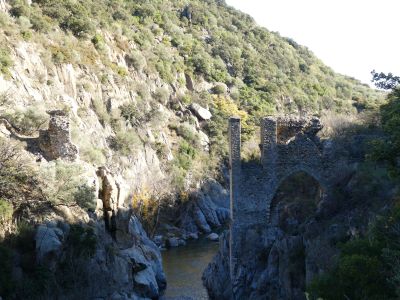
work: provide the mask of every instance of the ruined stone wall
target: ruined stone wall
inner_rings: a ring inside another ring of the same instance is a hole
[[[47,130],[41,130],[39,134],[39,146],[44,156],[48,160],[52,160],[60,158],[71,161],[75,161],[78,157],[78,151],[77,147],[73,144],[71,140],[70,123],[70,119],[67,113],[61,110],[55,110],[53,111],[47,111],[50,116],[49,127]]]
[[[230,156],[231,213],[232,217],[230,229],[230,265],[232,288],[234,299],[240,299],[241,295],[235,292],[243,290],[243,279],[237,270],[243,269],[250,259],[248,252],[247,239],[263,228],[267,228],[270,220],[270,208],[272,200],[281,182],[294,173],[302,171],[307,173],[316,179],[328,194],[335,176],[335,162],[332,162],[331,157],[323,152],[319,146],[316,135],[322,126],[318,118],[265,117],[261,121],[260,141],[261,151],[261,160],[259,164],[240,163],[240,118],[233,118],[229,120]]]

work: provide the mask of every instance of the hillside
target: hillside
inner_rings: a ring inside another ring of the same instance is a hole
[[[316,115],[330,119],[330,124],[351,122],[382,104],[384,95],[352,78],[335,73],[304,46],[258,26],[251,17],[228,6],[221,0],[188,1],[66,0],[0,0],[0,222],[1,226],[0,265],[5,272],[0,272],[0,295],[7,299],[43,297],[44,291],[55,291],[64,297],[76,297],[83,288],[82,299],[95,295],[107,299],[116,293],[151,298],[157,298],[166,287],[159,248],[151,241],[162,234],[160,244],[183,243],[186,238],[222,225],[229,217],[226,188],[227,120],[233,114],[241,117],[245,159],[253,159],[258,148],[258,127],[260,117],[267,115]],[[7,275],[12,271],[19,275],[16,281]]]

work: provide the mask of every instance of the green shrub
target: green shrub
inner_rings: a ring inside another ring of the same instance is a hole
[[[52,19],[47,16],[43,15],[40,9],[35,5],[36,6],[32,6],[32,8],[29,19],[32,25],[32,29],[36,31],[45,33],[49,32],[52,28]]]
[[[95,210],[96,206],[96,201],[95,188],[91,187],[86,184],[83,184],[79,186],[78,187],[74,194],[74,199],[77,204],[81,207],[85,209],[91,210]]]
[[[32,106],[25,109],[17,109],[14,111],[6,114],[7,119],[17,128],[19,129],[21,133],[30,135],[36,132],[41,129],[44,129],[47,125],[49,118],[48,114],[45,111],[45,107],[37,105],[36,106]]]
[[[0,47],[0,72],[8,77],[10,74],[9,68],[13,66],[13,61],[11,60],[10,53],[9,49],[2,47]]]
[[[110,124],[110,116],[104,103],[101,99],[95,98],[93,99],[92,100],[92,106],[98,118],[100,123],[104,126],[108,124]]]
[[[213,93],[218,95],[225,94],[226,90],[224,86],[222,84],[218,84],[214,86],[212,90]]]
[[[142,53],[138,51],[133,51],[131,54],[127,55],[126,59],[128,64],[128,66],[133,66],[137,71],[141,72],[146,66],[146,60]]]
[[[75,195],[78,193],[81,186],[83,171],[82,167],[77,163],[71,163],[60,160],[56,160],[42,167],[39,174],[41,179],[43,193],[48,201],[50,201],[54,204],[62,204],[69,205],[75,203],[76,201]]]
[[[396,88],[388,95],[388,103],[380,107],[381,120],[383,129],[387,136],[386,138],[376,139],[372,144],[372,148],[369,154],[370,158],[376,161],[385,162],[389,167],[389,174],[395,178],[400,178],[400,173],[398,161],[398,154],[400,150],[400,88]]]
[[[106,158],[103,152],[104,150],[105,149],[100,149],[94,146],[92,145],[94,144],[87,143],[84,148],[80,147],[80,155],[82,160],[87,161],[96,165],[101,166],[99,165],[104,165],[106,161]]]
[[[11,220],[13,213],[13,208],[12,204],[5,200],[0,198],[0,223],[3,223],[8,221]]]
[[[121,116],[133,126],[135,126],[139,124],[140,120],[141,112],[139,112],[139,111],[135,104],[131,103],[126,103],[128,104],[123,104],[123,105],[119,107],[121,114]]]
[[[396,202],[390,213],[386,215],[378,217],[376,222],[372,228],[367,234],[367,236],[350,241],[343,245],[337,266],[331,271],[322,276],[316,277],[310,284],[307,289],[312,299],[317,299],[321,298],[329,300],[338,299],[348,299],[361,300],[370,299],[374,300],[383,299],[398,299],[400,292],[398,288],[399,280],[399,272],[397,268],[397,263],[400,259],[400,246],[398,242],[400,238],[400,233],[398,229],[400,225],[400,204]]]
[[[162,88],[157,88],[154,94],[154,99],[163,104],[166,104],[168,101],[170,95],[168,89],[166,88],[160,87]]]
[[[104,49],[105,43],[103,36],[100,34],[96,33],[91,40],[91,41],[97,50],[102,50]]]
[[[74,63],[73,53],[72,49],[70,47],[62,45],[51,45],[49,48],[53,62],[56,64]]]
[[[22,148],[21,144],[11,140],[0,137],[0,197],[8,200],[12,199],[19,203],[24,197],[24,192],[26,188],[30,188],[32,195],[35,189],[29,186],[29,182],[34,179],[36,175],[26,159],[21,154]]]
[[[121,131],[116,133],[115,137],[110,137],[109,142],[110,147],[115,151],[116,151],[123,155],[128,156],[136,153],[141,144],[141,141],[137,133],[132,129],[128,129],[125,131]]]
[[[186,123],[179,125],[176,130],[177,134],[182,137],[193,146],[197,146],[198,144],[198,136],[193,127]]]
[[[178,152],[175,156],[175,164],[180,168],[186,171],[189,171],[192,165],[192,163],[197,153],[196,149],[189,144],[188,142],[184,141],[182,141],[179,146]]]

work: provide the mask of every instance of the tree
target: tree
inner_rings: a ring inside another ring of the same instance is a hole
[[[400,83],[400,76],[395,76],[391,73],[386,74],[382,72],[378,73],[374,70],[371,73],[373,77],[372,82],[374,82],[375,86],[382,89],[389,90],[394,90]]]
[[[380,107],[380,113],[382,127],[387,136],[385,139],[374,140],[371,154],[371,158],[374,160],[386,163],[389,169],[389,174],[393,177],[399,177],[400,173],[399,167],[400,139],[400,87],[399,89],[400,80],[400,76],[395,76],[391,73],[388,74],[372,72],[373,76],[373,81],[377,87],[390,90],[392,91],[387,96],[388,102]]]

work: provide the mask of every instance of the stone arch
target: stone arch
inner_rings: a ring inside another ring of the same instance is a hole
[[[329,186],[328,182],[324,179],[324,175],[319,173],[320,172],[315,172],[315,170],[310,170],[304,167],[299,165],[298,167],[292,169],[279,179],[276,184],[274,194],[282,183],[290,177],[296,174],[297,173],[304,173],[313,178],[317,182],[318,182],[321,187],[325,190],[327,190]]]
[[[277,217],[281,221],[277,212],[277,208],[280,202],[276,200],[280,198],[287,199],[291,200],[284,202],[287,206],[289,203],[294,204],[299,198],[301,199],[300,206],[303,206],[303,200],[306,200],[306,207],[310,207],[310,204],[313,203],[314,213],[316,210],[320,201],[322,201],[327,188],[328,187],[320,182],[319,179],[308,172],[301,169],[297,170],[289,173],[283,178],[278,182],[270,196],[270,199],[268,204],[270,213],[268,224],[274,226],[278,226],[275,224],[282,223],[277,221]],[[304,188],[299,190],[289,192],[290,197],[287,196],[287,189],[285,193],[281,194],[279,192],[283,188],[290,186],[291,189],[293,189],[293,185],[297,188]],[[310,185],[305,190],[304,183],[300,183],[299,178],[303,181]],[[304,197],[304,193],[305,193],[312,198]],[[299,211],[304,211],[301,207]],[[297,195],[301,195],[300,197],[296,197]],[[297,205],[297,209],[299,209],[299,205]],[[293,182],[290,185],[289,182]]]

